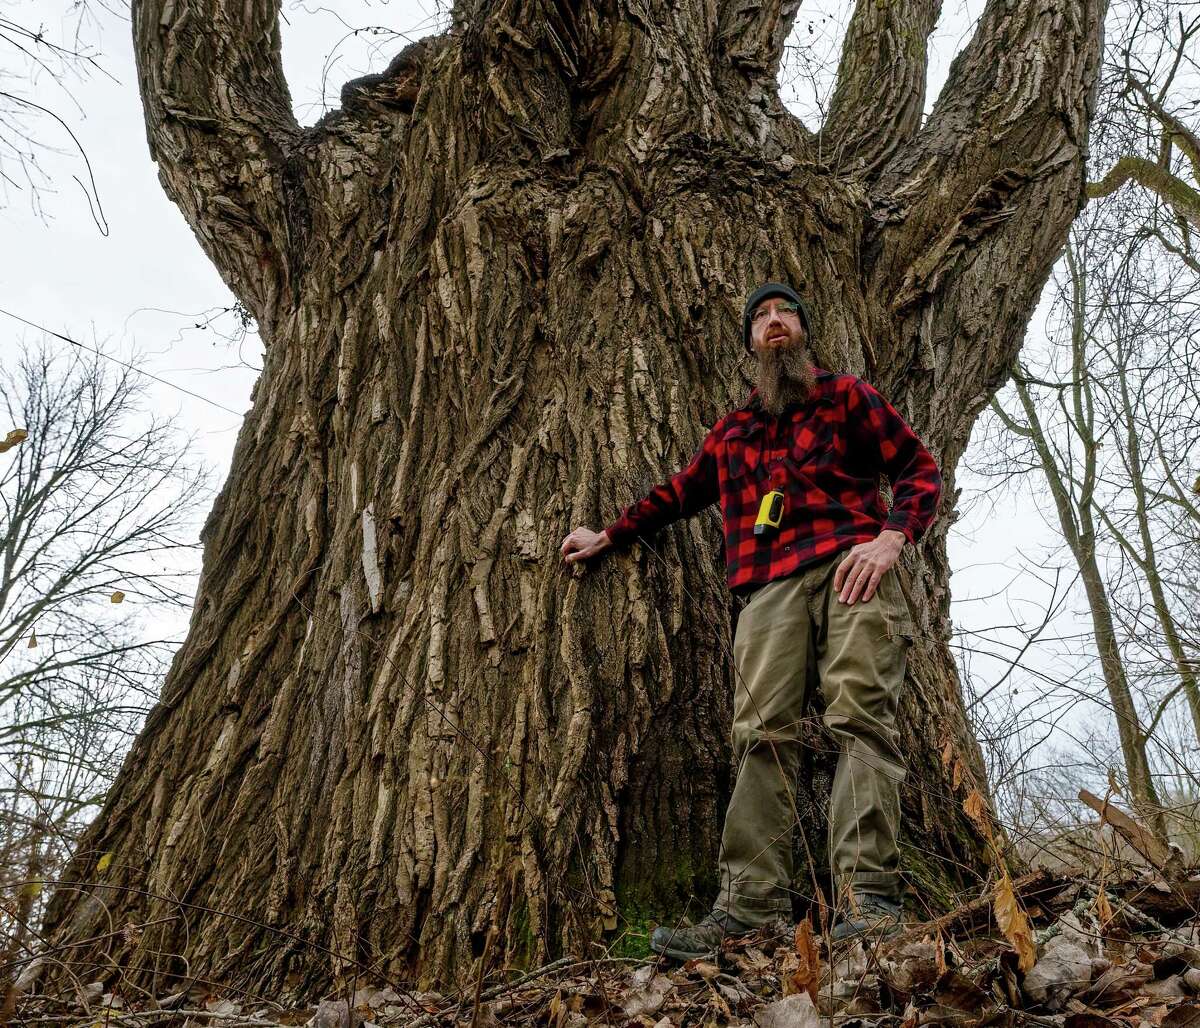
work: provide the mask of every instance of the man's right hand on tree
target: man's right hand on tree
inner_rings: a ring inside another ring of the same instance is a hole
[[[597,533],[586,527],[579,527],[566,536],[561,545],[561,549],[565,562],[572,563],[598,555],[611,547],[612,543],[606,532]]]

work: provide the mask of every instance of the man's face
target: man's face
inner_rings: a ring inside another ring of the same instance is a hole
[[[782,297],[770,297],[759,303],[751,313],[751,346],[756,353],[773,350],[790,349],[806,344],[807,338],[799,311],[794,303]]]
[[[807,337],[799,311],[793,302],[774,296],[763,301],[751,312],[751,346],[757,357],[757,385],[761,406],[770,414],[778,417],[789,404],[802,404],[810,397],[815,385],[815,370],[810,354]]]

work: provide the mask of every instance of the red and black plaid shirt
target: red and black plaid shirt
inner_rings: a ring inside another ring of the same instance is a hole
[[[676,519],[689,517],[719,499],[723,519],[728,586],[738,592],[786,575],[858,543],[875,539],[884,528],[898,530],[914,543],[933,522],[941,492],[941,476],[934,459],[899,413],[870,385],[856,377],[817,369],[814,393],[805,404],[788,406],[777,419],[759,408],[755,389],[747,403],[716,422],[689,465],[632,505],[606,529],[614,547],[625,547],[639,536],[647,538]],[[779,529],[756,537],[753,532],[762,497],[773,488],[785,493],[784,509]],[[880,473],[890,480],[894,500],[889,512],[880,491]]]

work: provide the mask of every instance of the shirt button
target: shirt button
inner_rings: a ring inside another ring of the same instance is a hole
[[[786,551],[790,551],[791,549],[791,545],[785,545],[784,550]]]

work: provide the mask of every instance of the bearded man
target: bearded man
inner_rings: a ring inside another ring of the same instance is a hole
[[[578,527],[563,540],[560,551],[569,564],[626,546],[719,500],[723,521],[728,586],[747,600],[738,617],[734,641],[735,689],[732,739],[737,774],[723,829],[720,859],[721,889],[712,911],[695,927],[657,927],[650,940],[654,951],[683,960],[712,956],[725,938],[753,932],[791,916],[793,795],[808,682],[818,680],[826,705],[823,721],[840,746],[830,803],[828,848],[839,912],[831,934],[837,940],[896,930],[901,917],[901,883],[898,864],[899,786],[906,773],[895,720],[913,628],[894,566],[905,544],[915,543],[933,522],[941,492],[941,476],[932,456],[900,415],[872,386],[852,375],[831,373],[811,363],[811,313],[792,287],[772,281],[751,293],[743,313],[743,346],[758,359],[757,383],[745,404],[717,421],[689,465],[628,508],[601,533]],[[893,501],[889,511],[880,492],[880,474],[891,482]]]

